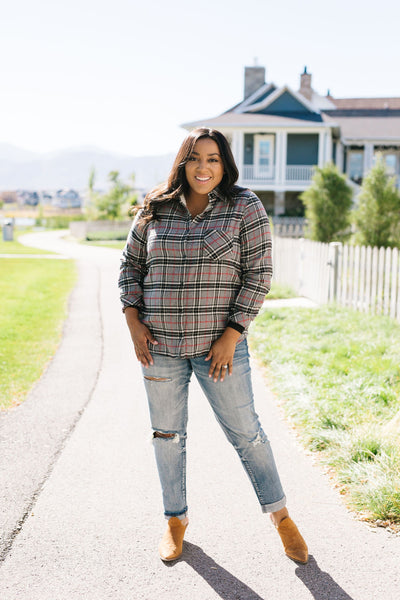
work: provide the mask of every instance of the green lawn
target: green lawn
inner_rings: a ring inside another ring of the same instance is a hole
[[[0,258],[0,409],[8,408],[23,401],[27,393],[33,384],[41,375],[45,366],[53,355],[61,338],[62,326],[66,315],[67,299],[76,279],[76,269],[73,261],[65,260],[14,258],[10,259]],[[5,242],[9,248],[14,242]],[[20,252],[17,246],[16,253]]]
[[[369,519],[400,523],[400,423],[394,416],[400,412],[400,325],[389,318],[372,316],[333,306],[314,309],[268,308],[256,320],[251,330],[250,341],[256,356],[260,359],[287,414],[298,429],[306,447],[318,453],[334,472],[340,491],[345,494],[350,506]]]
[[[271,289],[266,297],[266,300],[273,299],[286,299],[293,298],[297,296],[293,289],[286,285],[279,284],[274,281],[272,281]]]
[[[125,246],[125,242],[123,241],[82,241],[81,243],[93,246],[105,247],[107,248],[118,249],[122,250]]]
[[[17,240],[18,234],[14,236],[14,241],[9,241],[5,242],[1,237],[0,244],[0,254],[51,254],[51,252],[44,250],[33,248],[20,244]]]

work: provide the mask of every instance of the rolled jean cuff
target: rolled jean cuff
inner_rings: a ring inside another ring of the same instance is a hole
[[[187,508],[181,513],[177,513],[179,514],[173,513],[175,514],[169,513],[164,513],[164,516],[167,521],[173,517],[176,517],[180,519],[181,520],[185,519],[188,515],[188,511]]]
[[[276,502],[269,504],[261,505],[262,512],[265,513],[269,513],[276,512],[286,506],[286,498],[284,495],[283,498],[280,500]]]

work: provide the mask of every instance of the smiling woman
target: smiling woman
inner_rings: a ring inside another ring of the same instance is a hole
[[[143,209],[136,215],[123,253],[120,278],[121,300],[137,358],[142,364],[153,432],[153,442],[163,495],[164,513],[169,523],[159,546],[160,558],[166,561],[174,560],[182,554],[184,532],[188,524],[186,497],[186,447],[189,380],[194,372],[224,433],[234,447],[253,486],[263,512],[270,514],[289,557],[302,563],[308,560],[307,546],[286,508],[286,500],[269,442],[255,411],[246,338],[248,327],[257,314],[269,289],[272,271],[269,222],[262,203],[254,193],[236,185],[238,173],[227,139],[215,129],[199,128],[190,132],[179,150],[168,180],[147,195]]]

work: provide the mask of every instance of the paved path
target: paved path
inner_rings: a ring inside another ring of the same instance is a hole
[[[398,600],[400,596],[400,538],[355,520],[310,455],[304,453],[283,418],[257,368],[253,369],[258,412],[272,442],[291,511],[308,542],[311,556],[308,566],[298,566],[284,556],[278,536],[259,508],[254,494],[237,457],[225,439],[195,381],[191,387],[188,456],[188,484],[191,521],[187,533],[183,559],[166,565],[158,559],[156,548],[164,527],[159,487],[150,440],[151,435],[141,375],[118,304],[116,285],[119,251],[83,247],[58,240],[55,233],[25,240],[78,259],[80,278],[70,302],[70,311],[62,343],[50,366],[25,403],[0,417],[0,524],[4,534],[1,541],[0,596],[2,600],[261,600]]]

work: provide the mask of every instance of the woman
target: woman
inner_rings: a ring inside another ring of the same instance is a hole
[[[271,259],[271,242],[268,219],[261,201],[249,190],[236,186],[238,171],[227,140],[219,131],[200,127],[192,131],[182,143],[167,182],[157,187],[146,196],[143,209],[136,215],[123,254],[119,284],[123,308],[137,357],[142,366],[150,411],[156,460],[162,488],[165,515],[169,523],[159,546],[161,559],[167,561],[177,559],[182,552],[184,534],[188,523],[185,480],[187,407],[189,379],[194,372],[225,434],[236,450],[253,485],[263,512],[268,512],[281,537],[287,556],[304,564],[308,559],[307,546],[289,515],[270,445],[254,410],[246,336],[249,325],[257,314],[269,289],[272,272]]]

